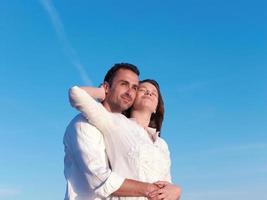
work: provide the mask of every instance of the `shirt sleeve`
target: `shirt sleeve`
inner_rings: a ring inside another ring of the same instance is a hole
[[[171,170],[171,165],[170,152],[168,146],[168,145],[164,139],[160,138],[158,138],[158,144],[159,144],[161,149],[164,151],[165,157],[164,162],[166,162],[168,166],[168,170],[167,168],[165,176],[165,181],[172,183]]]
[[[107,111],[102,104],[98,102],[87,93],[87,92],[80,88],[76,86],[73,87],[69,89],[69,97],[71,105],[80,111],[89,122],[95,126],[100,130],[102,134],[110,134],[113,130],[113,133],[116,133],[116,121],[114,118],[114,114]]]
[[[79,169],[85,177],[85,179],[91,187],[99,195],[106,198],[111,194],[120,188],[123,183],[124,179],[117,174],[111,171],[109,167],[105,153],[105,147],[103,142],[103,138],[99,130],[86,122],[78,122],[69,130],[70,134],[66,134],[64,140],[73,158],[75,162]]]

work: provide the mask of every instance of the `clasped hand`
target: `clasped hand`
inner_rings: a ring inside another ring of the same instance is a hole
[[[154,183],[158,188],[158,189],[153,191],[148,194],[148,199],[151,200],[179,200],[180,198],[181,192],[181,188],[175,185],[165,181],[158,181]]]

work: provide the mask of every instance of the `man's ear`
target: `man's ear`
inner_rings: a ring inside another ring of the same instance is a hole
[[[102,85],[103,89],[104,87],[105,93],[106,94],[109,92],[110,88],[110,86],[108,82],[104,82]]]

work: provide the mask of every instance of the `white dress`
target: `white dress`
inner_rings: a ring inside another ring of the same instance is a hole
[[[91,124],[92,124],[100,130],[104,137],[108,158],[109,158],[112,170],[122,176],[127,178],[152,183],[161,180],[171,182],[170,169],[170,155],[167,144],[162,138],[158,137],[158,134],[155,129],[149,128],[147,131],[135,121],[127,118],[123,115],[119,113],[112,113],[107,111],[102,104],[96,101],[88,94],[83,90],[76,86],[71,88],[69,93],[72,106],[78,108]],[[112,197],[114,199],[147,199],[143,197]],[[151,137],[154,138],[152,141]]]

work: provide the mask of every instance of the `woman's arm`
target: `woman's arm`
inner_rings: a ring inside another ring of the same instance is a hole
[[[69,100],[71,105],[80,111],[81,111],[84,116],[91,124],[95,126],[104,134],[106,133],[106,130],[108,130],[112,129],[114,125],[113,121],[112,114],[105,109],[102,104],[98,102],[84,90],[76,86],[73,87],[69,89]],[[91,92],[100,93],[100,89],[92,89]],[[100,96],[102,95],[98,95],[96,96]]]
[[[95,87],[81,86],[83,87],[79,87],[82,89],[86,91],[89,95],[95,99],[98,99],[101,103],[105,98],[105,91],[103,86],[97,87],[99,88]]]

